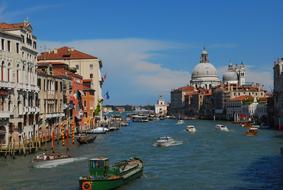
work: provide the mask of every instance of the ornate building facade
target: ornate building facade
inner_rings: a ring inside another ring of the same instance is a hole
[[[39,90],[37,86],[36,61],[37,52],[36,49],[37,44],[36,39],[32,32],[32,27],[30,23],[25,21],[26,22],[13,24],[0,23],[0,90],[1,97],[0,100],[0,145],[6,147],[9,143],[16,144],[23,143],[24,140],[30,140],[38,136],[38,115],[39,117],[38,94]]]

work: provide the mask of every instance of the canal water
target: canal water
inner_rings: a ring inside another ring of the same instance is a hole
[[[88,168],[87,159],[98,156],[104,156],[109,157],[111,163],[128,158],[132,156],[138,156],[144,160],[144,176],[120,188],[120,190],[216,190],[260,190],[283,190],[283,157],[280,153],[280,147],[283,146],[283,133],[271,130],[260,130],[256,137],[248,137],[244,135],[245,129],[239,126],[226,122],[220,122],[228,126],[231,132],[226,132],[216,131],[214,127],[218,122],[212,121],[197,120],[185,121],[185,125],[176,125],[176,120],[163,120],[144,123],[131,123],[130,126],[121,128],[121,130],[103,135],[99,135],[93,144],[80,146],[76,145],[72,146],[70,152],[80,160],[75,162],[51,168],[33,168],[31,165],[32,155],[24,157],[18,157],[14,160],[0,158],[0,190],[7,190],[11,189],[24,190],[73,190],[78,189],[78,180],[79,176],[88,174]],[[177,146],[162,148],[152,146],[157,138],[164,135],[168,135],[183,143]],[[196,126],[197,130],[196,134],[190,134],[184,130],[187,124],[192,124]]]

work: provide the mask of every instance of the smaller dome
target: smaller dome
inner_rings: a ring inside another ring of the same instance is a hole
[[[229,81],[237,81],[238,79],[237,73],[235,72],[227,71],[229,72],[225,72],[223,75],[223,80],[224,82]]]
[[[208,54],[207,50],[205,49],[203,49],[201,53],[202,54]]]

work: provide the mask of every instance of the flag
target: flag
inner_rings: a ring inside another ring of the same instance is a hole
[[[109,99],[110,98],[108,90],[105,95],[106,99]]]

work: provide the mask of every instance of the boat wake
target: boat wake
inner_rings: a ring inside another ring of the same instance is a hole
[[[48,162],[37,163],[33,165],[36,168],[52,168],[56,167],[60,165],[64,165],[69,163],[85,160],[89,159],[86,157],[78,157],[76,158],[71,158],[59,160],[47,161]]]

